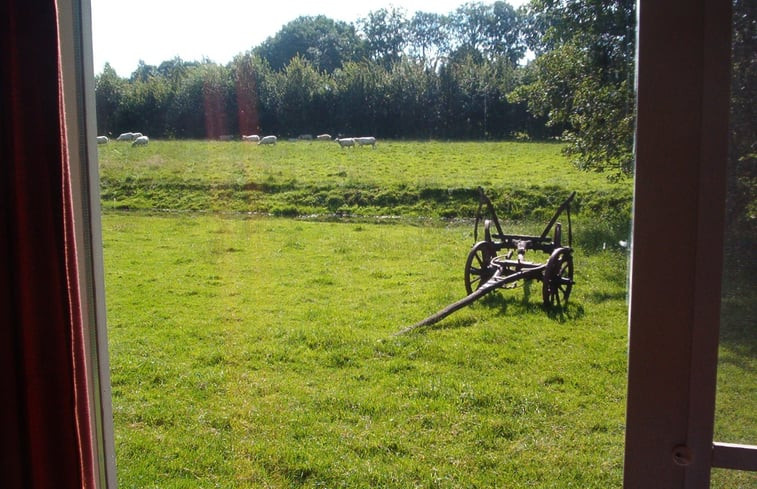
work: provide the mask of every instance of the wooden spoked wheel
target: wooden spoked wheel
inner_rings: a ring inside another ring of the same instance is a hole
[[[548,261],[544,272],[543,281],[543,301],[546,306],[561,306],[567,304],[574,282],[573,279],[574,270],[572,252],[571,248],[558,248],[553,252]]]
[[[495,271],[494,267],[492,267],[492,261],[496,255],[496,251],[492,243],[488,241],[480,241],[474,245],[468,255],[465,266],[465,271],[464,275],[466,292],[469,295],[492,277]]]

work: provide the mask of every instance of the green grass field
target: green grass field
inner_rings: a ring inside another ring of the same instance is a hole
[[[285,219],[202,216],[140,216],[107,213],[104,224],[113,395],[120,487],[617,487],[621,480],[626,345],[625,256],[615,252],[576,257],[577,286],[569,308],[560,314],[542,309],[539,286],[502,291],[428,329],[397,338],[393,333],[465,294],[461,270],[471,239],[468,227],[299,222]]]
[[[153,141],[144,148],[115,143],[100,148],[109,344],[119,486],[125,488],[306,488],[620,487],[622,478],[627,343],[626,254],[614,244],[627,237],[630,182],[609,183],[602,175],[581,173],[569,167],[554,144],[498,143],[380,142],[376,149],[341,150],[333,143],[281,143],[273,148],[240,143]],[[541,304],[541,283],[498,292],[430,327],[396,338],[394,333],[464,296],[463,265],[473,241],[471,221],[477,185],[487,187],[509,232],[539,233],[554,208],[572,189],[578,191],[574,220],[576,285],[566,310],[546,310]],[[719,400],[735,418],[723,418],[721,425],[742,437],[754,432],[738,429],[738,409],[755,385],[736,382]],[[734,346],[729,379],[738,379],[755,364]],[[741,487],[724,475],[720,487]]]
[[[597,213],[619,211],[627,216],[630,210],[631,192],[630,182],[611,183],[601,174],[585,173],[573,168],[560,153],[561,145],[550,143],[481,142],[378,142],[376,149],[364,148],[340,149],[337,144],[328,142],[282,142],[273,147],[240,142],[186,141],[156,141],[147,146],[133,148],[127,143],[114,143],[99,147],[103,207],[107,209],[143,209],[202,210],[267,213],[284,216],[345,214],[363,216],[394,215],[429,217],[470,217],[475,207],[477,186],[483,186],[495,202],[503,206],[501,211],[511,217],[543,219],[572,191],[577,189],[576,210],[584,209]]]

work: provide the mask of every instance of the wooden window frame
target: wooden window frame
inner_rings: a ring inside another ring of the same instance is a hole
[[[636,158],[629,322],[629,361],[624,483],[625,488],[708,488],[712,466],[756,470],[757,447],[713,443],[720,307],[730,91],[731,9],[730,0],[641,0],[638,5]]]

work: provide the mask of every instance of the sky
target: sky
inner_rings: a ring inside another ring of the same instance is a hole
[[[207,58],[219,64],[226,64],[236,55],[250,50],[278,32],[282,26],[301,16],[324,15],[332,19],[354,23],[360,18],[366,17],[369,12],[392,6],[404,8],[410,16],[417,11],[447,14],[453,11],[467,0],[405,0],[401,1],[381,0],[277,0],[264,2],[256,0],[130,0],[126,2],[113,0],[91,0],[94,68],[96,74],[101,73],[105,62],[109,63],[120,77],[129,77],[141,60],[150,65],[158,65],[177,56],[186,61],[197,61]],[[522,5],[527,0],[509,0],[512,6]],[[483,0],[487,5],[494,1]]]

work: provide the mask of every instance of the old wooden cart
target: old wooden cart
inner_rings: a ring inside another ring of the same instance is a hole
[[[436,323],[459,309],[468,305],[495,289],[515,287],[519,281],[536,280],[541,282],[543,304],[548,307],[559,307],[566,304],[574,284],[574,273],[570,208],[575,192],[563,201],[539,236],[504,234],[492,202],[479,187],[479,201],[474,224],[474,244],[467,257],[464,272],[464,280],[467,296],[418,323],[404,329],[400,333],[406,332],[415,328]],[[525,255],[529,250],[540,251],[550,256],[544,264],[526,260]],[[564,212],[567,218],[567,246],[563,246],[562,224],[558,220]]]

